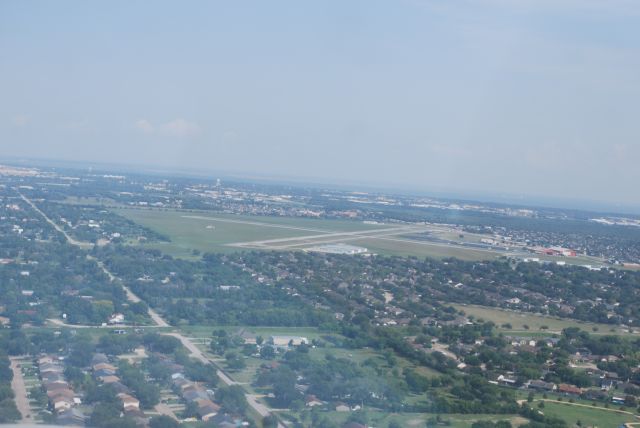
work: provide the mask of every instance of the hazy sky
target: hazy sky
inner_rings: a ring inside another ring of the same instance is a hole
[[[403,185],[416,189],[444,189],[568,197],[640,205],[640,2],[607,0],[331,1],[103,1],[0,1],[0,158],[31,157],[157,165],[310,178],[334,181]]]

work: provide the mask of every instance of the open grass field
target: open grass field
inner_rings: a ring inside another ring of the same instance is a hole
[[[423,428],[428,420],[437,416],[433,414],[417,413],[402,413],[392,414],[375,411],[367,411],[368,425],[374,427],[386,427],[392,421],[398,422],[401,426],[409,428]],[[474,422],[484,420],[496,422],[502,420],[509,420],[515,428],[527,422],[524,418],[516,415],[487,415],[465,414],[442,414],[441,417],[443,421],[448,421],[447,426],[455,428],[469,428]],[[344,423],[349,416],[349,412],[327,412],[322,414],[339,424]]]
[[[518,334],[550,332],[559,333],[562,329],[570,327],[577,327],[592,334],[609,334],[638,336],[640,333],[631,333],[617,326],[603,324],[583,322],[569,319],[563,319],[523,312],[511,311],[495,308],[472,305],[468,305],[452,304],[458,309],[463,311],[468,315],[473,315],[475,318],[493,321],[503,333],[514,333]],[[502,324],[511,324],[512,328],[502,328]],[[541,329],[542,326],[548,326],[547,330]],[[528,331],[522,326],[529,325]]]
[[[82,197],[72,196],[68,196],[61,202],[73,205],[84,205],[107,206],[119,206],[125,207],[125,205],[118,203],[112,199],[108,198]]]
[[[226,331],[231,334],[236,333],[242,330],[257,335],[263,336],[264,339],[274,335],[281,335],[302,336],[306,337],[310,340],[320,338],[321,334],[316,327],[265,327],[243,326],[224,326],[218,327],[214,326],[186,325],[180,327],[180,331],[189,337],[210,338],[213,332],[221,329]]]
[[[594,426],[600,428],[616,428],[627,422],[640,422],[640,419],[634,416],[602,408],[602,407],[579,406],[569,403],[560,403],[545,401],[544,409],[541,409],[546,415],[558,417],[566,421],[569,426],[573,426],[577,421],[581,422],[583,426]]]
[[[541,255],[535,254],[537,255],[530,255],[527,257],[536,257],[541,260],[548,261],[555,263],[559,262],[563,262],[568,265],[580,265],[578,266],[590,265],[596,267],[605,265],[606,261],[601,258],[591,256],[579,255],[575,257],[561,257],[555,256]]]
[[[362,246],[377,254],[388,255],[426,257],[441,259],[451,257],[470,261],[487,260],[491,260],[501,255],[499,252],[480,250],[455,246],[410,240],[405,238],[388,237],[384,239],[374,238],[366,238],[350,241],[349,243],[355,245]]]
[[[332,233],[374,230],[381,226],[365,224],[361,222],[344,220],[327,220],[300,218],[249,216],[168,210],[116,209],[115,212],[135,222],[168,236],[172,242],[148,244],[153,247],[175,256],[189,256],[194,249],[203,252],[232,252],[240,249],[229,245],[234,243],[291,238],[312,235],[319,235]]]
[[[144,244],[148,247],[158,249],[168,254],[179,257],[193,257],[193,249],[202,252],[231,252],[243,249],[301,249],[320,243],[332,243],[339,242],[366,247],[372,252],[384,255],[394,255],[441,258],[448,257],[456,257],[467,260],[483,260],[494,259],[499,253],[417,241],[394,236],[395,228],[400,232],[404,227],[397,225],[366,224],[360,221],[237,215],[169,210],[129,209],[112,209],[117,213],[170,238],[172,242]]]

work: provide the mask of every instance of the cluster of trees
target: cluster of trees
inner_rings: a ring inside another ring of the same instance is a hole
[[[134,365],[125,360],[120,360],[117,365],[117,375],[123,384],[128,387],[139,401],[142,409],[150,409],[160,401],[160,386],[171,387],[171,376],[173,372],[167,362],[175,362],[183,366],[185,375],[195,381],[207,383],[211,388],[217,384],[217,376],[214,368],[189,357],[187,352],[176,338],[155,333],[131,333],[124,335],[104,334],[94,341],[90,337],[80,336],[70,337],[66,348],[65,375],[74,385],[74,389],[84,393],[86,403],[95,406],[90,421],[91,426],[102,428],[135,426],[134,421],[126,417],[121,417],[122,404],[116,396],[116,392],[110,384],[101,384],[91,377],[87,372],[93,356],[98,352],[113,356],[129,353],[139,346],[143,346],[152,353],[139,364]],[[159,427],[169,426],[166,420],[158,419],[151,425]]]
[[[285,289],[292,289],[305,298],[344,314],[361,314],[372,319],[375,310],[381,312],[386,308],[383,292],[391,292],[394,296],[393,305],[405,311],[405,317],[428,318],[445,321],[455,318],[455,311],[438,302],[452,302],[507,307],[588,321],[612,324],[626,323],[640,326],[640,272],[617,270],[593,271],[579,267],[518,263],[502,260],[479,262],[468,262],[455,259],[439,260],[395,257],[356,257],[310,253],[247,253],[231,256],[231,260],[269,279],[271,283]],[[507,303],[514,296],[521,300],[520,304]],[[572,314],[568,308],[576,308]]]
[[[161,310],[173,325],[185,321],[192,324],[235,325],[308,326],[317,326],[331,320],[331,316],[325,312],[311,307],[282,288],[269,283],[260,283],[249,273],[232,260],[232,256],[207,254],[200,261],[189,261],[173,259],[153,250],[144,251],[129,247],[108,247],[96,251],[97,255],[141,297],[155,307]],[[233,284],[232,290],[223,286]]]
[[[133,391],[135,396],[140,402],[141,408],[148,409],[158,404],[160,397],[160,390],[157,385],[148,381],[144,373],[137,367],[132,365],[125,360],[121,360],[118,365],[118,369],[117,373],[123,383]]]
[[[38,207],[63,228],[69,234],[77,240],[95,243],[100,239],[107,239],[115,243],[123,243],[144,237],[146,242],[161,241],[169,241],[168,237],[136,223],[109,210],[105,210],[102,206],[71,204],[46,200],[38,203]],[[119,234],[114,238],[113,233]]]
[[[107,385],[96,387],[95,392],[90,389],[84,401],[94,404],[93,410],[88,425],[97,428],[135,428],[138,426],[135,420],[127,416],[122,416],[122,404],[116,396],[116,393]]]
[[[13,325],[19,326],[25,323],[40,325],[48,318],[59,318],[66,313],[68,322],[82,324],[99,324],[105,322],[113,312],[122,312],[132,322],[145,322],[147,318],[145,305],[128,304],[124,291],[118,283],[112,282],[94,261],[87,258],[86,252],[70,244],[45,221],[43,217],[15,195],[8,206],[18,206],[20,211],[9,210],[6,204],[0,205],[0,215],[4,218],[15,217],[15,223],[4,220],[0,226],[0,258],[5,259],[5,263],[0,271],[0,281],[3,285],[2,305],[4,309],[1,315],[8,317]]]
[[[237,385],[231,385],[218,388],[215,393],[214,397],[216,402],[218,402],[226,412],[233,414],[245,414],[248,408],[248,402],[247,404],[245,393],[241,386]]]
[[[11,381],[13,378],[13,373],[10,367],[10,361],[7,355],[0,354],[0,423],[7,423],[14,422],[19,419],[21,416],[14,402],[14,394],[11,385]]]
[[[384,292],[391,291],[394,296],[394,306],[404,311],[404,317],[450,321],[458,315],[454,309],[442,302],[460,302],[494,306],[514,306],[506,301],[517,296],[522,302],[520,309],[572,317],[582,320],[614,324],[623,321],[640,326],[640,290],[635,286],[640,280],[640,273],[624,271],[598,272],[572,267],[521,263],[515,264],[506,261],[468,262],[452,259],[441,261],[394,257],[371,257],[367,258],[309,253],[255,252],[228,255],[208,254],[196,261],[177,260],[156,251],[120,246],[110,246],[93,250],[95,255],[101,259],[147,302],[162,311],[172,323],[234,325],[327,326],[336,322],[323,308],[350,315],[354,324],[364,317],[379,324],[375,314],[385,312]],[[575,308],[574,313],[567,313],[567,308]],[[550,299],[563,303],[549,303]]]
[[[296,387],[297,382],[308,386],[307,393],[312,394],[324,401],[341,401],[353,405],[368,405],[391,410],[399,410],[407,391],[402,386],[390,381],[392,375],[389,368],[384,369],[372,361],[358,365],[349,359],[336,357],[328,353],[320,360],[310,357],[307,346],[299,346],[294,350],[286,351],[276,368],[262,370],[256,380],[256,385],[263,387],[271,387],[274,395],[274,404],[278,407],[290,407],[299,409],[304,407],[303,396]]]

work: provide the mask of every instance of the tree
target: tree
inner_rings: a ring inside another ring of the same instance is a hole
[[[265,346],[261,348],[260,353],[261,358],[266,359],[271,359],[275,358],[275,351],[273,347],[271,346]]]
[[[326,417],[318,417],[312,426],[315,428],[338,428],[337,424]]]
[[[90,418],[89,426],[99,427],[99,428],[103,427],[108,426],[109,422],[115,419],[119,419],[120,415],[120,407],[115,403],[110,403],[100,402],[95,406],[92,414]]]
[[[206,364],[196,360],[189,358],[184,366],[187,377],[195,381],[208,383],[207,384],[212,387],[217,385],[218,379],[217,373],[215,368],[210,364]]]
[[[238,385],[231,385],[231,386],[219,388],[215,393],[215,400],[220,403],[225,410],[230,413],[234,413],[243,414],[248,406],[243,388]]]
[[[149,423],[150,428],[176,428],[180,426],[180,425],[177,421],[170,417],[165,415],[156,416],[152,417]]]
[[[232,370],[240,370],[246,368],[246,363],[244,360],[243,356],[236,352],[229,352],[224,356],[227,362],[227,366]]]
[[[270,415],[263,418],[262,423],[263,428],[277,428],[278,424],[278,421],[276,417],[272,415]]]
[[[291,403],[302,395],[295,389],[296,377],[296,373],[287,368],[280,368],[278,372],[273,384],[273,388],[276,404],[282,407],[289,407]]]
[[[48,400],[48,398],[46,394],[42,388],[38,386],[33,386],[29,391],[29,398],[33,400],[40,406],[44,408],[47,404]]]
[[[14,393],[10,385],[11,384],[0,384],[0,401],[3,401],[7,399],[13,399],[14,397]]]
[[[143,373],[136,367],[125,361],[121,361],[118,368],[118,374],[121,378],[123,383],[133,390],[136,396],[140,401],[140,405],[144,408],[151,408],[159,402],[160,398],[160,390],[158,386],[147,381]]]
[[[14,422],[20,419],[21,415],[16,406],[14,401],[11,399],[7,399],[0,402],[0,423],[7,423]]]
[[[352,412],[347,419],[348,422],[355,422],[361,424],[366,425],[368,421],[368,416],[364,410],[357,410],[359,411]]]

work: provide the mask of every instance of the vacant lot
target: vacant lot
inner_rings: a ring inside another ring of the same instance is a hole
[[[563,319],[523,312],[506,310],[495,308],[472,305],[464,305],[454,304],[453,306],[469,315],[473,315],[475,318],[493,321],[499,328],[505,332],[525,333],[554,332],[559,333],[563,328],[576,327],[593,334],[621,334],[623,335],[632,334],[617,326],[604,324],[582,322],[569,319]],[[502,328],[502,324],[511,324],[511,328]],[[548,329],[540,329],[544,326],[548,327]],[[525,325],[530,327],[526,330]]]

